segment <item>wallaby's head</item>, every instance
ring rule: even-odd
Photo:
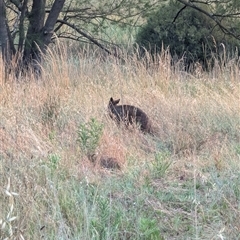
[[[109,103],[109,106],[116,106],[120,101],[120,99],[114,100],[113,99],[111,96]]]
[[[108,108],[110,117],[115,120],[118,124],[121,122],[126,126],[128,127],[130,125],[136,124],[140,126],[140,129],[144,132],[151,132],[151,123],[147,115],[144,111],[137,107],[130,105],[117,105],[120,101],[120,99],[115,100],[111,97],[109,101],[109,103]]]

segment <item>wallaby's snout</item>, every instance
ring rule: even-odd
[[[146,113],[141,110],[140,108],[130,105],[117,105],[120,101],[120,99],[115,100],[111,97],[109,101],[108,108],[109,114],[111,118],[115,120],[118,124],[122,123],[126,126],[132,125],[134,124],[139,125],[140,129],[144,132],[152,133],[151,132],[151,124],[149,119]]]

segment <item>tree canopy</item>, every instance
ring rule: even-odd
[[[153,54],[160,52],[164,48],[169,47],[171,54],[183,59],[186,66],[197,61],[202,63],[205,68],[211,67],[213,58],[214,57],[218,56],[222,49],[227,50],[229,55],[236,54],[236,49],[240,48],[240,43],[238,34],[240,31],[240,18],[232,19],[233,15],[230,19],[221,20],[209,17],[209,12],[213,10],[212,7],[202,3],[187,5],[182,4],[182,1],[170,0],[170,1],[160,7],[160,8],[149,15],[147,23],[139,32],[136,40],[139,46],[142,47]]]
[[[230,35],[235,38],[239,40],[240,40],[240,34],[237,28],[230,25],[235,25],[235,20],[240,18],[240,1],[238,0],[227,0],[223,1],[219,0],[215,1],[209,0],[197,1],[199,0],[189,0],[191,1],[183,0],[176,0],[179,2],[185,5],[184,6],[180,11],[182,11],[185,7],[189,7],[194,9],[202,13],[214,21],[217,26],[219,26],[224,33]]]

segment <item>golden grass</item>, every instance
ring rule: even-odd
[[[119,152],[123,163],[126,155],[120,152],[129,152],[134,155],[138,153],[139,144],[145,144],[143,136],[120,131],[108,118],[106,106],[110,97],[121,98],[121,103],[135,105],[143,109],[153,121],[159,132],[160,140],[164,142],[171,142],[174,153],[187,151],[191,154],[199,148],[209,149],[215,157],[219,142],[224,143],[228,137],[226,133],[211,130],[213,120],[218,117],[226,117],[236,119],[239,113],[239,71],[236,66],[228,68],[229,73],[222,73],[221,69],[213,74],[202,73],[202,77],[198,78],[182,71],[172,69],[168,56],[164,55],[159,57],[159,62],[151,65],[147,68],[135,59],[129,59],[123,64],[115,59],[110,58],[103,61],[96,59],[92,56],[79,53],[75,58],[68,56],[66,48],[62,48],[61,53],[52,51],[44,64],[42,79],[38,80],[31,79],[32,75],[25,81],[20,79],[18,82],[13,79],[8,82],[4,82],[2,74],[1,85],[1,151],[3,155],[10,151],[15,158],[21,154],[27,157],[34,156],[47,156],[49,152],[59,152],[64,153],[69,150],[73,156],[76,152],[76,131],[79,124],[88,121],[92,116],[105,124],[102,151],[109,152]],[[236,134],[239,130],[238,122],[234,121],[235,126]],[[49,140],[49,134],[53,135],[54,140]],[[114,140],[114,134],[118,136],[115,138],[122,140]],[[68,146],[63,150],[58,148]],[[145,150],[139,154],[145,154]],[[116,147],[112,146],[115,141]]]
[[[42,227],[36,213],[51,198],[55,199],[49,181],[44,176],[44,165],[55,154],[60,160],[57,167],[66,171],[66,177],[86,178],[90,182],[96,183],[101,180],[101,175],[110,173],[105,170],[95,166],[82,154],[77,142],[77,130],[79,125],[93,118],[104,124],[104,131],[96,154],[116,158],[121,168],[120,174],[125,174],[136,166],[147,164],[153,160],[157,152],[166,151],[174,163],[168,176],[169,181],[176,182],[193,178],[198,178],[203,181],[209,174],[202,174],[202,169],[213,167],[220,171],[235,168],[240,169],[239,159],[234,149],[240,140],[240,80],[239,66],[230,62],[228,67],[216,66],[211,73],[198,72],[196,75],[187,73],[177,67],[173,68],[170,64],[170,58],[167,53],[160,56],[157,63],[152,62],[146,67],[134,57],[132,59],[126,58],[124,63],[111,57],[104,59],[95,58],[94,54],[78,53],[74,56],[68,56],[67,48],[62,47],[61,51],[52,50],[44,62],[42,79],[35,80],[31,75],[16,81],[12,75],[7,82],[4,78],[4,69],[1,69],[0,92],[0,163],[1,188],[7,185],[7,179],[11,177],[13,190],[21,194],[21,202],[16,204],[19,209],[18,228],[23,229],[26,223],[36,221]],[[122,104],[130,104],[141,108],[149,115],[158,132],[156,138],[133,131],[128,131],[118,128],[107,115],[107,105],[110,97],[120,98]],[[41,206],[34,200],[40,195],[44,198]],[[39,218],[43,218],[47,208],[41,210]],[[142,176],[149,175],[148,170],[142,170]],[[50,225],[55,225],[46,217],[45,221]],[[42,172],[34,171],[42,165]],[[7,199],[0,197],[7,206]],[[0,219],[4,218],[4,212],[0,213]],[[46,189],[41,188],[46,181]]]

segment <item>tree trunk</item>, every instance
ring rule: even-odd
[[[8,34],[5,14],[6,14],[4,2],[3,0],[0,0],[0,40],[2,56],[4,62],[6,62],[6,64],[9,64],[10,60],[10,46],[8,36]]]
[[[10,52],[10,43],[8,37],[8,29],[6,19],[6,12],[5,5],[3,0],[0,0],[0,36],[1,54],[5,67],[4,70],[4,75],[5,82],[8,78],[10,63],[10,57],[11,59]]]
[[[27,67],[27,68],[33,64],[35,68],[36,67],[40,60],[40,49],[42,44],[41,35],[41,31],[43,28],[45,16],[45,10],[46,0],[33,0],[32,10],[29,16],[29,25],[26,37],[24,50],[23,57],[23,65]]]
[[[41,55],[46,53],[47,47],[51,41],[51,37],[52,37],[55,24],[66,0],[55,0],[52,7],[50,12],[47,18],[45,26],[44,27],[45,14],[45,10],[46,0],[33,0],[32,10],[29,17],[29,26],[26,38],[24,50],[23,59],[24,66],[29,67],[33,67],[38,76],[40,73]]]
[[[41,49],[44,54],[46,53],[46,49],[49,44],[50,44],[54,29],[54,27],[57,21],[59,15],[64,5],[65,1],[66,0],[55,0],[54,4],[53,5],[46,21],[46,23],[44,27],[43,34],[43,48]]]

